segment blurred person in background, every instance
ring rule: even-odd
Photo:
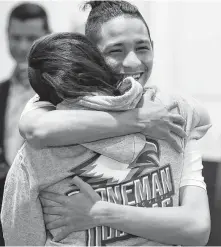
[[[37,4],[26,2],[27,3],[22,3],[14,7],[9,15],[7,27],[7,33],[9,50],[12,57],[15,62],[15,67],[10,78],[0,83],[0,205],[1,205],[5,180],[8,171],[18,150],[23,142],[23,138],[20,136],[18,128],[18,123],[22,110],[29,99],[33,96],[34,92],[30,86],[28,78],[26,56],[32,44],[35,40],[49,32],[48,18],[44,8],[43,8]],[[4,245],[4,242],[1,230],[0,233],[0,245]]]

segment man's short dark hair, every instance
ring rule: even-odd
[[[99,38],[99,32],[102,25],[104,23],[112,19],[113,18],[120,16],[125,16],[133,18],[137,18],[141,20],[145,25],[147,29],[150,39],[151,41],[151,38],[149,28],[146,22],[136,6],[126,1],[115,1],[111,0],[103,1],[92,1],[94,0],[86,2],[83,9],[86,9],[88,5],[89,6],[91,7],[91,10],[88,17],[86,24],[85,30],[85,34],[93,43],[97,43],[97,42]]]
[[[14,7],[9,15],[8,26],[8,30],[9,30],[12,19],[17,19],[21,21],[26,21],[26,20],[39,18],[43,20],[44,22],[44,28],[47,33],[51,32],[50,31],[48,21],[48,17],[46,12],[44,8],[38,4],[27,2],[23,3],[22,3]]]

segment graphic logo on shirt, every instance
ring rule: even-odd
[[[159,145],[157,141],[146,138],[146,142],[145,146],[141,152],[138,156],[134,163],[135,163],[136,167],[139,166],[144,166],[150,168],[156,168],[160,166],[160,152]],[[133,165],[132,163],[131,165]]]
[[[121,173],[115,171],[116,175],[114,179],[113,174],[109,174],[109,170],[104,168],[96,162],[100,155],[95,155],[91,160],[86,162],[76,169],[72,170],[78,175],[82,177],[85,182],[89,183],[100,196],[101,196],[102,200],[118,204],[142,207],[169,207],[173,206],[174,185],[173,182],[171,166],[168,164],[160,167],[160,157],[159,144],[155,141],[146,138],[146,145],[133,164],[128,165]],[[86,246],[104,246],[120,240],[124,240],[135,237],[135,236],[129,234],[109,227],[101,226],[90,229],[86,231]],[[67,193],[68,196],[76,193],[78,189],[72,187]]]

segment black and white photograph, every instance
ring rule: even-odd
[[[0,246],[191,246],[221,246],[221,85],[221,27],[221,0],[183,0],[109,0],[105,1],[83,0],[5,0],[0,2],[0,155]]]

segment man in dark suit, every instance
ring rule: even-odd
[[[15,62],[15,68],[10,78],[0,83],[0,207],[2,201],[5,178],[16,154],[23,142],[18,130],[18,122],[22,111],[26,103],[34,94],[29,84],[28,78],[26,57],[33,42],[37,39],[49,32],[48,18],[44,9],[40,6],[38,4],[26,2],[18,5],[13,8],[9,16],[7,29],[9,49],[11,55]],[[4,240],[2,235],[2,231],[0,231],[0,245],[4,245]]]

